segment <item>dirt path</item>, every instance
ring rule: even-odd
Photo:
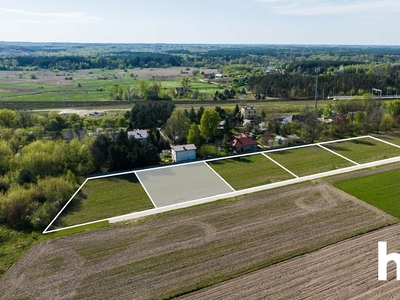
[[[227,200],[170,212],[148,218],[135,225],[112,227],[51,240],[34,246],[10,269],[0,282],[0,299],[13,299],[27,297],[37,299],[155,299],[188,291],[240,274],[245,271],[259,268],[300,253],[308,252],[343,239],[392,222],[395,219],[324,183],[292,186],[243,196],[233,200]],[[272,273],[279,279],[281,273],[277,271]]]

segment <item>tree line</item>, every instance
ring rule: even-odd
[[[114,124],[107,124],[103,130],[95,137],[74,138],[69,142],[64,141],[59,134],[54,135],[52,129],[58,129],[61,133],[65,125],[78,127],[84,125],[93,126],[86,120],[92,120],[97,118],[82,118],[74,114],[67,117],[51,113],[44,115],[33,114],[28,112],[18,112],[7,109],[0,109],[0,223],[21,230],[42,230],[50,221],[71,196],[76,189],[89,174],[101,172],[111,172],[144,167],[158,164],[160,160],[159,151],[169,148],[156,129],[167,121],[175,107],[171,102],[155,102],[148,105],[142,104],[137,104],[122,116],[116,116]],[[128,136],[128,131],[132,129],[149,129],[147,139],[145,143]],[[104,117],[107,122],[111,122],[111,117]],[[123,125],[122,129],[117,125]]]

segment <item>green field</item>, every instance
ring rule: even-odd
[[[235,189],[238,190],[262,185],[284,180],[293,178],[293,176],[260,154],[258,155],[251,155],[238,158],[221,160],[209,162],[209,165],[224,179]]]
[[[300,177],[319,173],[342,168],[352,166],[353,164],[344,159],[317,146],[312,146],[310,147],[284,150],[276,152],[267,153],[267,155]]]
[[[400,218],[400,169],[367,176],[341,181],[334,183],[334,186],[376,207],[397,218]]]
[[[362,138],[364,139],[359,139],[348,141],[329,144],[325,144],[324,146],[354,161],[358,163],[366,163],[389,158],[393,157],[400,156],[400,148],[395,147],[375,140],[370,138]]]
[[[114,177],[88,180],[78,195],[71,201],[70,206],[61,215],[57,227],[65,227],[117,216],[130,213],[155,208],[134,174],[130,175],[116,176]]]

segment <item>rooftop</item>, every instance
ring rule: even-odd
[[[172,146],[171,144],[171,149],[175,151],[176,152],[180,152],[184,151],[195,150],[197,149],[195,145],[193,144],[188,144],[186,145],[182,145]]]

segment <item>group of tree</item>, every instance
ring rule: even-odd
[[[80,183],[91,173],[117,171],[159,164],[159,151],[168,147],[161,137],[156,128],[166,123],[175,107],[171,102],[158,101],[147,104],[137,104],[123,116],[98,118],[92,117],[81,117],[75,113],[65,117],[53,112],[45,114],[35,114],[25,111],[19,112],[7,109],[0,109],[0,224],[6,224],[16,229],[31,230],[42,230],[66,202]],[[61,134],[64,129],[82,128],[86,126],[91,128],[97,133],[96,137],[75,138],[68,142],[64,141]],[[149,129],[146,143],[141,142],[133,137],[128,137],[128,129]],[[99,125],[104,127],[100,130],[96,130]]]
[[[397,94],[397,87],[400,87],[400,68],[396,66],[392,66],[387,72],[355,73],[340,72],[319,74],[318,79],[318,93],[320,98],[324,97],[338,95],[360,96],[371,92],[372,88],[382,89],[384,94],[393,95]],[[266,74],[255,76],[250,76],[248,84],[248,89],[252,91],[257,97],[261,94],[268,97],[297,98],[312,98],[315,94],[315,75],[309,75],[301,73],[288,74]]]
[[[159,140],[159,137],[155,131],[150,131],[146,142],[142,143],[133,137],[128,137],[128,134],[126,130],[120,130],[118,133],[111,135],[102,134],[96,137],[91,148],[91,154],[93,158],[94,166],[95,171],[101,172],[118,171],[159,164],[159,153],[157,145],[157,137]]]
[[[118,84],[113,84],[109,89],[109,95],[110,99],[115,100],[139,100],[137,99],[144,100],[170,100],[172,99],[170,94],[162,89],[161,82],[155,81],[151,83],[147,82],[148,81],[140,80],[137,86],[133,87],[125,87]]]

